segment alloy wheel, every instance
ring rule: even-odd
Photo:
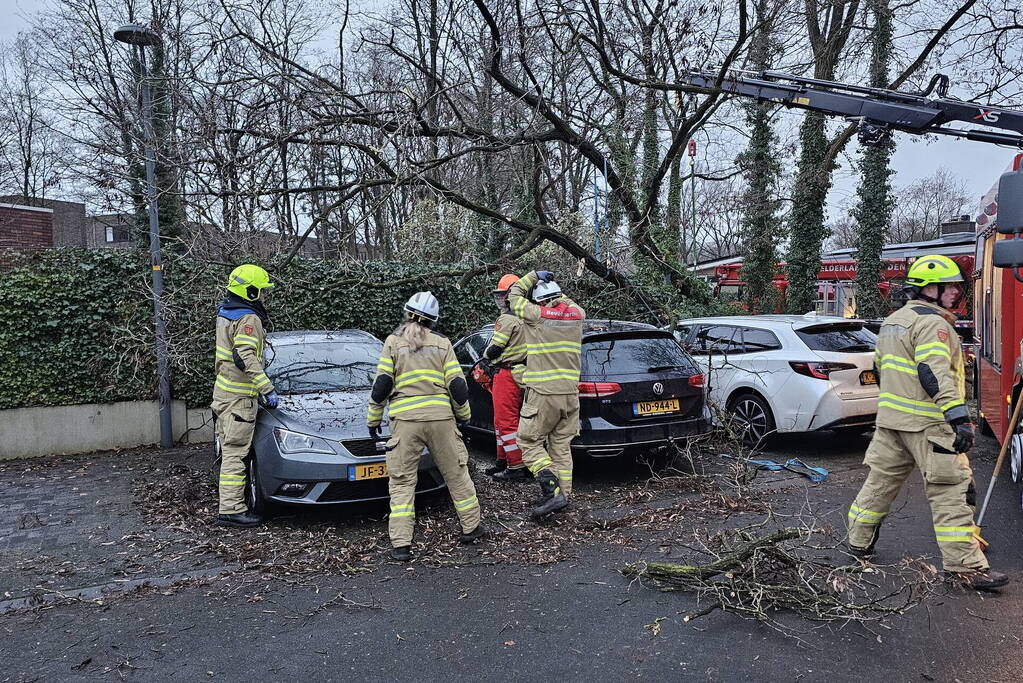
[[[760,442],[766,434],[768,429],[768,417],[760,404],[752,399],[743,399],[736,403],[732,411],[734,416],[742,425],[744,432],[744,438],[747,442],[755,444]]]

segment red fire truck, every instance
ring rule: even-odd
[[[982,199],[977,221],[976,270],[974,274],[975,325],[976,335],[979,341],[976,379],[981,425],[991,430],[1000,441],[1004,438],[1013,404],[1021,391],[1020,343],[1023,338],[1023,284],[1016,280],[1012,268],[998,268],[993,263],[994,244],[1007,236],[997,234],[998,186],[997,182]],[[1008,170],[1019,170],[1023,164],[1023,154],[1016,154]]]
[[[889,245],[883,252],[884,266],[878,286],[882,297],[891,302],[891,309],[897,308],[903,301],[899,295],[908,268],[914,259],[929,253],[944,253],[957,262],[965,274],[974,270],[974,242],[972,234],[968,241],[950,243],[940,240],[924,242]],[[856,317],[856,260],[852,258],[824,258],[818,277],[818,294],[816,310],[819,314],[846,317]],[[716,267],[714,271],[715,284],[714,293],[717,299],[734,305],[744,312],[749,312],[745,294],[746,282],[741,279],[742,263],[732,263]],[[778,263],[772,283],[778,294],[776,313],[783,311],[785,293],[788,286],[784,263]],[[972,336],[973,319],[969,312],[968,302],[964,301],[957,310],[960,320],[956,327],[965,338]]]

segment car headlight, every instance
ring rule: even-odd
[[[325,439],[280,428],[274,428],[274,435],[280,449],[283,453],[322,453],[332,454],[336,452]]]

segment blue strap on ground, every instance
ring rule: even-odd
[[[718,456],[730,459],[738,460],[759,469],[770,471],[780,471],[786,468],[782,465],[771,460],[746,458],[740,458],[728,453],[722,453]]]
[[[807,477],[812,482],[817,483],[825,481],[830,473],[822,467],[811,466],[807,465],[798,459],[792,458],[785,462],[784,468]]]

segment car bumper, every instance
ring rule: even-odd
[[[255,451],[259,472],[259,483],[267,499],[279,503],[298,505],[317,505],[381,501],[389,498],[387,477],[354,481],[349,480],[349,467],[356,465],[367,465],[386,462],[384,457],[355,457],[336,454],[312,453],[280,453],[273,438],[258,440]],[[445,489],[445,483],[429,452],[424,452],[420,461],[416,493],[430,493]],[[294,494],[282,495],[281,486],[287,483],[305,484],[305,489]]]
[[[670,448],[675,442],[708,433],[713,428],[707,412],[703,417],[685,420],[677,420],[669,422],[624,427],[611,424],[599,418],[587,418],[589,425],[572,443],[573,454],[586,455],[593,457],[614,457],[622,455],[645,453]]]
[[[856,399],[841,399],[833,393],[829,392],[823,396],[821,400],[803,431],[821,430],[844,426],[870,425],[874,423],[877,411],[878,397],[871,397]]]

